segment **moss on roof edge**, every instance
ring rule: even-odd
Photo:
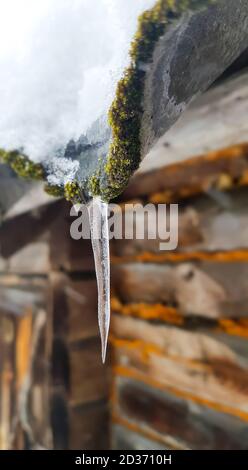
[[[144,12],[138,19],[138,29],[131,45],[130,53],[131,63],[125,70],[123,76],[117,86],[115,98],[109,111],[109,123],[112,130],[112,140],[103,173],[100,167],[89,180],[88,189],[91,194],[100,196],[104,200],[108,201],[119,195],[126,187],[133,172],[138,169],[141,159],[141,145],[140,136],[142,115],[143,111],[142,106],[145,84],[146,74],[144,65],[151,61],[157,41],[166,33],[167,27],[177,20],[189,9],[193,11],[207,6],[216,3],[216,0],[158,0],[153,8]]]
[[[4,163],[9,165],[18,176],[30,180],[34,180],[39,181],[46,180],[47,174],[45,169],[43,165],[39,163],[35,163],[26,156],[18,151],[12,151],[8,152],[0,148],[0,160]],[[82,191],[78,183],[76,182],[67,182],[64,186],[52,185],[45,183],[44,188],[45,192],[52,196],[57,197],[64,197],[68,200],[74,203],[78,202],[82,202]]]

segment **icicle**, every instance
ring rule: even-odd
[[[105,362],[108,337],[110,320],[110,267],[109,244],[108,217],[108,206],[106,203],[102,202],[100,198],[93,198],[88,205],[88,210],[90,223],[91,237],[95,263],[96,274],[98,289],[98,318],[102,348],[102,361]]]

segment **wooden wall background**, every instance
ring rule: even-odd
[[[122,202],[179,202],[179,247],[174,253],[158,251],[158,240],[117,240],[112,242],[112,273],[111,374],[108,366],[102,367],[97,320],[97,294],[90,241],[72,241],[69,232],[69,205],[60,201],[33,214],[24,215],[8,222],[1,230],[2,253],[0,282],[1,334],[1,448],[64,448],[105,449],[110,445],[115,448],[240,449],[247,448],[248,424],[247,338],[248,332],[247,298],[248,276],[248,251],[247,182],[248,158],[246,145],[241,145],[168,167],[160,184],[155,180],[161,178],[161,169],[146,175],[136,187],[131,185]],[[110,382],[111,441],[109,445],[109,386]],[[168,190],[168,183],[173,180],[174,186]],[[11,230],[13,222],[17,230]]]
[[[125,202],[133,201],[147,203],[179,202],[179,248],[173,252],[159,251],[159,240],[115,240],[112,245],[113,263],[112,332],[113,360],[112,406],[113,432],[113,445],[118,448],[137,449],[145,447],[152,449],[247,449],[248,435],[248,363],[247,359],[248,317],[247,295],[248,289],[248,216],[246,179],[248,164],[248,154],[246,145],[232,147],[162,169],[152,171],[136,177],[124,197]]]
[[[1,325],[0,346],[1,381],[0,448],[12,448],[105,449],[109,444],[108,379],[108,366],[102,366],[101,359],[97,317],[97,296],[95,276],[90,241],[73,241],[70,237],[70,205],[61,201],[32,213],[24,214],[6,223],[1,229],[0,292],[0,321]]]
[[[247,125],[248,101],[247,70],[206,92],[183,116],[146,159],[119,202],[166,203],[179,203],[179,248],[172,252],[160,252],[158,240],[116,240],[111,244],[112,264],[112,291],[111,352],[108,356],[109,364],[102,366],[97,321],[96,286],[90,241],[73,241],[70,237],[70,206],[61,200],[9,218],[0,226],[0,327],[0,448],[60,448],[105,449],[110,447],[123,449],[247,449],[248,435],[248,381],[247,376],[248,298],[248,162]]]

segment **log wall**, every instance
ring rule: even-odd
[[[28,213],[8,222],[1,230],[0,289],[0,321],[3,326],[0,338],[0,379],[1,407],[0,416],[0,448],[12,448],[99,449],[107,449],[109,444],[108,384],[108,366],[102,366],[100,341],[98,332],[97,311],[97,294],[93,260],[90,241],[73,241],[70,236],[70,205],[60,201],[35,213]],[[35,347],[34,353],[30,355],[30,350]]]
[[[33,214],[29,213],[6,222],[0,229],[1,248],[0,269],[0,302],[2,329],[4,333],[0,337],[1,371],[1,448],[63,448],[106,449],[109,444],[109,386],[111,381],[112,447],[116,448],[139,449],[247,449],[248,421],[247,341],[248,333],[247,293],[248,282],[247,145],[243,144],[175,165],[137,177],[123,196],[122,202],[160,203],[179,202],[179,245],[175,251],[159,251],[159,240],[114,240],[111,245],[112,265],[111,380],[108,366],[102,367],[97,320],[97,298],[93,259],[90,241],[73,241],[70,236],[70,206],[60,201]]]
[[[113,287],[111,332],[113,373],[112,391],[113,447],[120,449],[247,449],[248,425],[248,353],[248,310],[247,303],[248,281],[248,253],[247,249],[248,211],[247,205],[248,189],[232,177],[240,163],[246,159],[246,145],[239,148],[218,152],[203,159],[193,159],[187,162],[136,177],[124,196],[124,202],[179,202],[179,247],[173,251],[159,251],[159,240],[115,240],[112,244],[112,283]],[[163,189],[166,185],[162,174],[168,179],[171,188],[169,195]],[[186,180],[187,191],[183,192],[183,176],[187,173],[192,176]],[[159,193],[156,176],[162,184]],[[230,169],[223,170],[227,162]],[[201,170],[205,165],[209,172]]]

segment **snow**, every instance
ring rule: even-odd
[[[58,152],[65,148],[67,143],[72,139],[77,140],[100,117],[106,115],[114,96],[116,85],[129,61],[128,53],[131,41],[136,30],[138,14],[154,5],[155,0],[44,0],[37,2],[30,0],[0,0],[0,101],[1,105],[0,122],[0,147],[10,150],[21,149],[34,161],[48,161],[58,157]]]

